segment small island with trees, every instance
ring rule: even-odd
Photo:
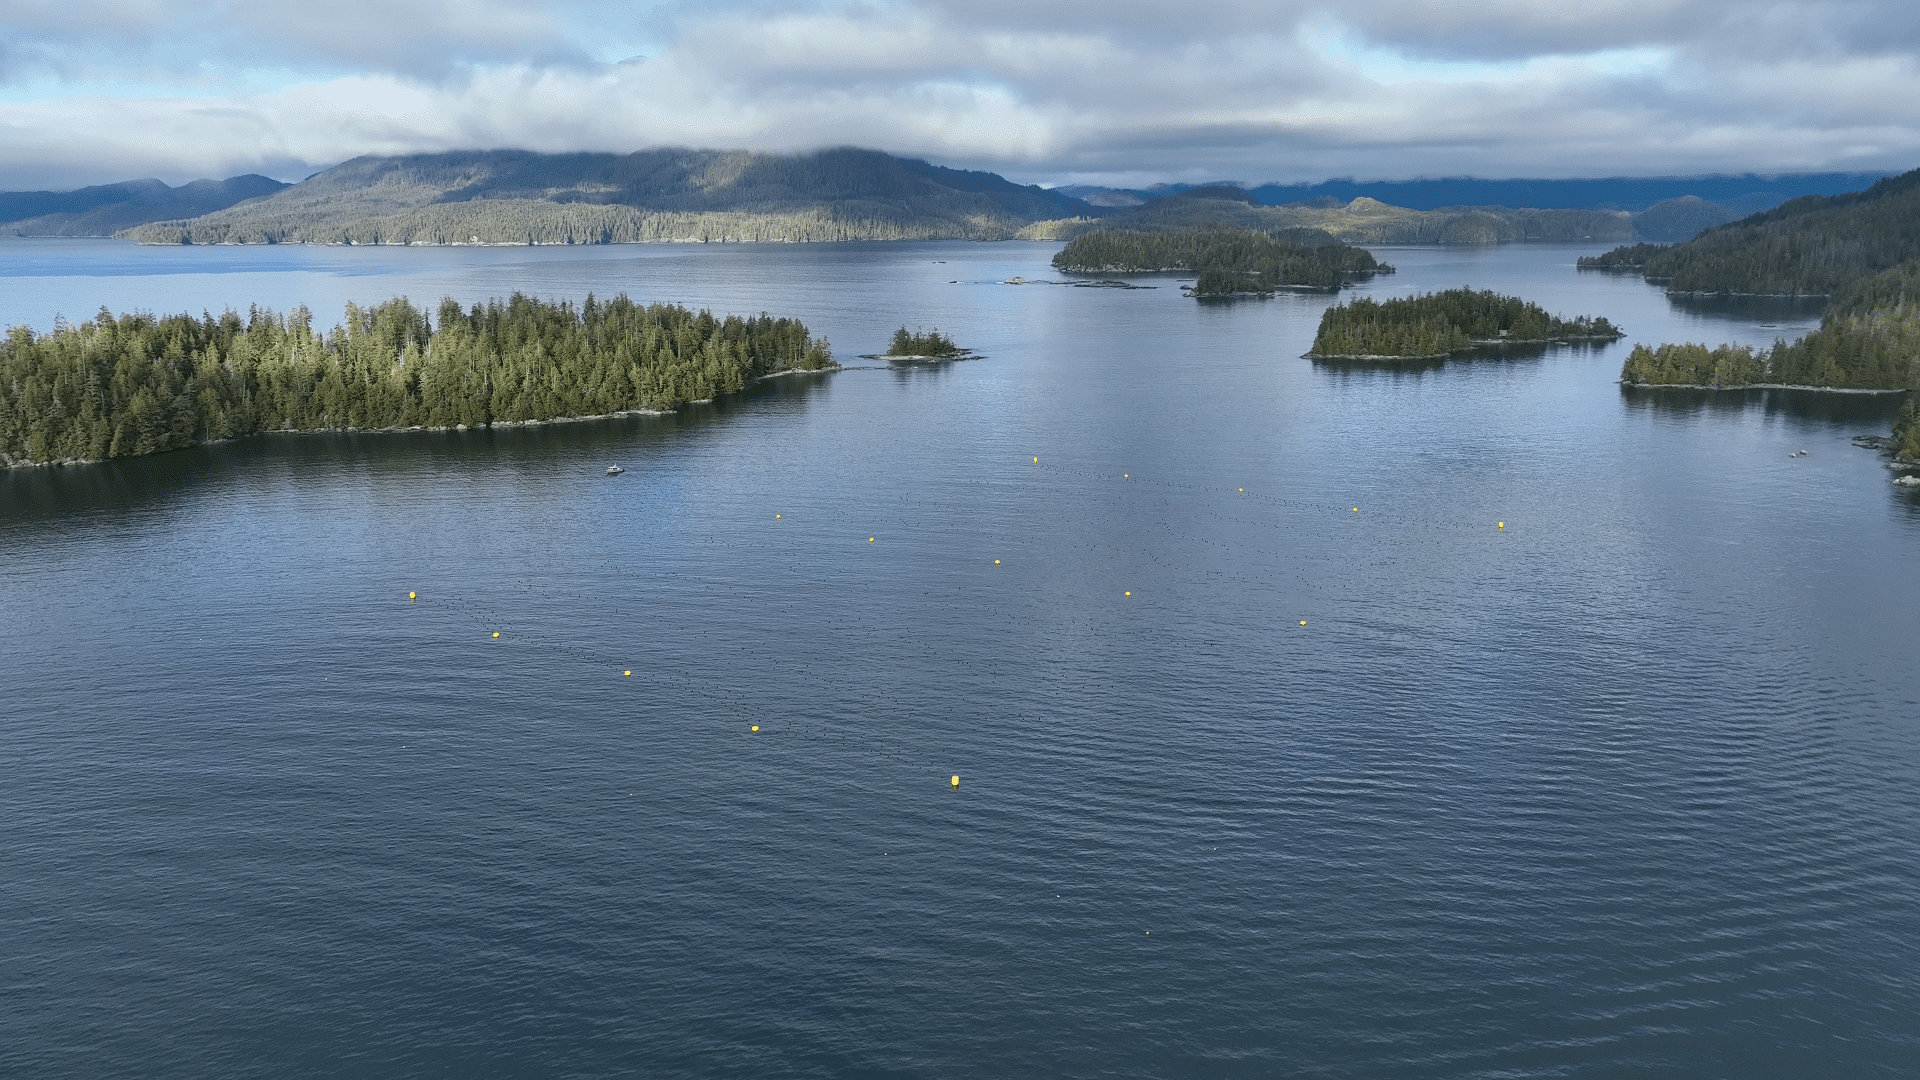
[[[1379,301],[1365,296],[1325,310],[1309,358],[1322,359],[1379,360],[1392,359],[1435,359],[1480,346],[1575,341],[1612,341],[1624,335],[1603,317],[1560,318],[1529,302],[1489,291],[1461,289]]]
[[[665,304],[642,305],[623,296],[576,305],[515,295],[466,308],[444,299],[433,319],[401,297],[367,309],[349,304],[344,323],[322,334],[304,307],[284,316],[255,306],[246,317],[114,315],[106,309],[78,327],[62,322],[46,335],[15,326],[0,344],[0,466],[87,462],[154,453],[263,432],[438,429],[521,424],[671,410],[679,405],[739,391],[767,375],[837,369],[827,346],[793,318],[718,316]]]
[[[942,333],[936,328],[921,332],[911,331],[903,325],[893,333],[887,352],[872,355],[868,358],[902,362],[977,359],[979,354],[955,344],[952,338]]]
[[[1239,228],[1200,228],[1174,231],[1099,230],[1082,234],[1068,243],[1051,261],[1062,272],[1099,274],[1130,273],[1198,272],[1199,278],[1189,295],[1197,297],[1222,297],[1240,294],[1270,294],[1280,289],[1331,290],[1394,270],[1363,249],[1348,245],[1317,229],[1288,229],[1273,233]]]

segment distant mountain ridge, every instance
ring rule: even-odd
[[[1029,239],[1072,239],[1094,231],[1117,230],[1154,233],[1204,229],[1243,229],[1278,235],[1300,229],[1323,230],[1330,238],[1353,244],[1446,243],[1496,243],[1526,240],[1574,240],[1623,241],[1636,236],[1630,214],[1620,211],[1470,207],[1420,211],[1359,197],[1344,205],[1331,198],[1320,203],[1261,205],[1242,189],[1216,186],[1193,189],[1108,213],[1096,220],[1084,217],[1036,223],[1021,231]]]
[[[148,222],[201,215],[229,208],[243,201],[270,195],[290,185],[255,173],[219,180],[201,179],[174,188],[157,179],[144,179],[61,192],[45,191],[0,192],[0,232],[33,236],[107,236]]]
[[[1099,213],[1083,201],[1043,188],[1017,185],[993,173],[956,170],[869,150],[837,149],[797,155],[667,148],[622,155],[606,153],[549,154],[503,150],[356,158],[260,200],[198,217],[144,225],[122,234],[145,243],[576,244],[666,241],[805,241],[942,238],[1003,239],[1035,220]]]
[[[1262,204],[1275,205],[1330,198],[1344,204],[1362,196],[1409,209],[1428,210],[1467,206],[1495,206],[1555,209],[1644,210],[1658,203],[1689,196],[1726,207],[1736,215],[1754,213],[1804,195],[1833,195],[1860,190],[1891,174],[1886,172],[1761,175],[1756,174],[1574,179],[1488,179],[1472,177],[1423,178],[1399,181],[1359,181],[1349,178],[1294,184],[1230,184],[1245,190]],[[1162,185],[1141,189],[1119,189],[1077,184],[1056,189],[1103,207],[1133,205],[1200,186],[1217,186],[1225,181],[1200,185]]]

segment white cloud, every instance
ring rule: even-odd
[[[289,177],[360,154],[493,146],[624,151],[658,144],[793,149],[849,143],[1005,171],[1024,179],[1240,176],[1250,180],[1435,174],[1542,175],[1904,168],[1920,155],[1919,7],[1866,0],[1712,3],[1695,0],[1488,0],[1472,5],[1426,0],[1360,2],[1217,0],[1198,18],[1191,7],[1124,0],[892,0],[673,5],[458,0],[180,3],[176,0],[0,1],[0,187],[158,176],[172,180],[256,170]],[[642,44],[654,50],[646,61],[604,62]]]

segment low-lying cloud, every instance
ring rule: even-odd
[[[172,181],[253,171],[292,178],[356,155],[481,147],[626,151],[659,144],[792,150],[856,144],[1037,180],[1300,179],[1458,174],[1543,176],[1905,168],[1920,163],[1919,7],[1871,0],[1717,3],[1688,0],[1493,0],[1473,5],[1416,0],[1359,3],[1219,1],[1206,6],[1076,0],[1041,5],[994,0],[654,5],[468,0],[212,3],[171,0],[16,0],[0,9],[0,187],[59,186],[153,174]]]

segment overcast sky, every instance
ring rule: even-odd
[[[257,171],[291,181],[355,155],[483,147],[623,151],[665,145],[792,150],[852,144],[1004,173],[1023,182],[1140,184],[1162,180],[1655,175],[1691,173],[1904,170],[1920,164],[1920,4],[1910,0],[1522,0],[1327,2],[1276,0],[927,0],[603,3],[573,0],[0,0],[0,189],[63,187],[152,175],[172,182]]]

